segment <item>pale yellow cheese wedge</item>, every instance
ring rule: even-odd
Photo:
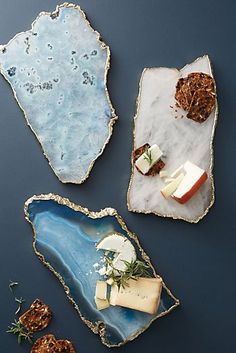
[[[106,283],[110,285],[111,285],[115,282],[114,281],[112,278],[108,278],[110,279],[106,280]]]
[[[167,178],[168,176],[168,172],[165,170],[161,170],[159,173],[160,178]]]
[[[182,165],[176,169],[170,176],[172,178],[176,178],[177,177],[182,173],[184,173],[184,165]]]
[[[176,190],[183,179],[185,174],[183,173],[181,173],[178,177],[164,187],[161,191],[162,195],[166,198],[167,198],[173,194]]]
[[[145,278],[143,277],[136,280],[132,279],[128,280],[128,286],[118,288],[118,285],[113,285],[111,289],[110,304],[112,305],[116,305],[140,311],[145,312],[150,314],[154,314],[157,312],[160,302],[160,298],[162,287],[162,282],[161,278]]]
[[[110,305],[109,301],[107,299],[103,300],[95,297],[94,300],[95,298],[95,302],[98,310],[103,310],[109,307]]]
[[[97,299],[106,300],[107,298],[107,283],[104,281],[97,281],[96,285],[95,296]]]
[[[167,184],[168,184],[176,179],[174,178],[167,177],[169,178],[165,178],[164,182]]]

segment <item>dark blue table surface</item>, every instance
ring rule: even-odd
[[[40,147],[29,129],[7,83],[0,78],[0,203],[0,227],[1,231],[0,264],[1,295],[0,306],[0,353],[22,353],[31,351],[28,344],[18,347],[15,338],[5,332],[7,325],[14,319],[15,302],[8,289],[8,279],[17,280],[20,284],[15,295],[26,297],[28,305],[38,296],[50,305],[54,313],[54,319],[45,333],[52,332],[59,338],[71,339],[80,353],[100,353],[109,351],[100,341],[81,321],[77,313],[67,299],[59,282],[41,263],[32,251],[32,231],[23,214],[23,202],[33,194],[53,192],[68,197],[75,202],[94,210],[109,206],[115,207],[125,219],[129,228],[138,234],[142,244],[168,285],[181,300],[182,305],[172,313],[154,323],[147,332],[134,341],[119,349],[121,353],[141,352],[180,353],[234,353],[236,349],[235,331],[236,323],[236,283],[235,279],[236,259],[236,208],[235,204],[236,172],[235,162],[236,148],[235,138],[236,124],[236,48],[235,40],[236,2],[232,0],[217,1],[167,0],[81,0],[80,4],[94,27],[101,33],[104,40],[111,48],[112,57],[108,83],[112,100],[119,117],[112,138],[103,155],[96,163],[88,180],[82,185],[64,185],[58,181],[41,152]],[[132,147],[133,118],[140,75],[144,67],[161,66],[180,67],[206,52],[212,59],[218,89],[220,113],[215,138],[215,159],[214,170],[216,190],[216,203],[205,218],[197,225],[161,218],[151,215],[141,215],[127,212],[126,195],[130,172],[130,155]],[[56,0],[0,0],[0,43],[5,44],[17,33],[28,29],[39,12],[55,10]]]

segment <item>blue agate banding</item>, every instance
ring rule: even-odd
[[[96,281],[102,278],[93,266],[101,261],[102,253],[96,249],[96,243],[111,232],[117,232],[128,238],[135,247],[138,257],[146,261],[152,268],[153,276],[157,276],[148,257],[141,248],[135,235],[128,230],[124,222],[114,209],[107,208],[99,212],[93,212],[72,203],[68,200],[56,195],[51,194],[47,195],[35,196],[26,202],[25,207],[26,218],[32,225],[34,232],[34,249],[39,257],[59,279],[63,285],[67,295],[74,304],[81,317],[94,332],[100,334],[103,343],[109,347],[121,345],[133,339],[148,328],[152,321],[166,314],[180,303],[163,283],[160,305],[157,313],[153,315],[117,306],[98,311],[94,300]]]

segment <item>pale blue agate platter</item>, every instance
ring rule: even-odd
[[[106,85],[107,74],[110,64],[110,49],[100,39],[99,33],[93,30],[80,7],[72,4],[66,3],[57,7],[56,11],[52,13],[42,12],[32,24],[32,28],[28,31],[17,34],[7,45],[0,45],[0,72],[10,84],[17,101],[23,111],[28,124],[36,136],[50,165],[57,176],[63,183],[82,183],[89,175],[95,161],[102,153],[112,134],[112,126],[117,118],[111,103]]]
[[[94,298],[96,280],[102,279],[93,266],[101,261],[101,252],[97,251],[95,246],[97,242],[110,232],[116,231],[129,238],[135,247],[139,258],[142,258],[152,266],[148,257],[141,248],[135,235],[129,232],[124,222],[114,209],[107,208],[99,212],[91,212],[86,209],[72,203],[68,200],[54,194],[35,196],[28,200],[25,205],[26,218],[32,225],[34,232],[34,250],[39,257],[57,277],[63,285],[67,295],[73,303],[84,321],[94,332],[100,335],[103,343],[109,347],[121,345],[135,338],[141,333],[157,318],[166,314],[180,303],[164,284],[161,296],[161,302],[157,314],[152,315],[133,310],[120,307],[113,307],[100,311],[96,309]],[[153,268],[153,275],[156,275]]]

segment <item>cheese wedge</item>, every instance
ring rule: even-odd
[[[113,305],[117,305],[128,308],[144,312],[151,314],[155,314],[157,312],[160,302],[160,298],[162,287],[162,280],[159,278],[145,278],[143,277],[136,280],[130,279],[128,282],[128,286],[118,288],[118,285],[113,285],[111,289],[110,304]]]
[[[185,175],[186,174],[182,173],[180,175],[167,185],[161,190],[162,195],[166,198],[170,197],[176,190],[183,179]]]
[[[152,168],[155,163],[159,161],[163,154],[158,145],[154,144],[144,153],[136,160],[135,164],[138,169],[144,174],[148,173],[148,171]]]
[[[184,165],[182,165],[176,169],[170,176],[171,178],[175,178],[179,176],[178,175],[185,172],[184,167]]]
[[[97,299],[106,300],[107,298],[107,283],[104,281],[97,281],[96,285],[95,296]]]
[[[107,300],[102,300],[98,298],[95,297],[94,299],[95,299],[96,306],[98,310],[103,310],[109,307],[110,305],[109,301],[106,299]]]
[[[175,180],[175,178],[173,178],[167,177],[169,178],[165,178],[164,182],[167,184]]]
[[[207,173],[196,165],[188,161],[184,164],[185,175],[178,187],[175,191],[172,196],[175,200],[182,204],[186,203],[198,190],[201,186],[207,179],[208,178]]]
[[[114,252],[114,258],[112,263],[113,267],[114,268],[121,271],[125,271],[126,270],[126,266],[125,261],[130,263],[131,262],[135,260],[136,260],[136,252],[134,247],[127,237],[121,235],[116,233],[114,233],[107,236],[100,241],[96,246],[97,250],[102,250]],[[110,273],[112,269],[108,267],[106,268],[102,268],[99,270],[99,274],[102,275],[108,274]]]
[[[111,278],[110,277],[107,281],[106,279],[106,283],[110,285],[111,286],[114,282],[115,281]]]
[[[160,178],[168,178],[168,172],[165,170],[161,170],[159,173]]]

